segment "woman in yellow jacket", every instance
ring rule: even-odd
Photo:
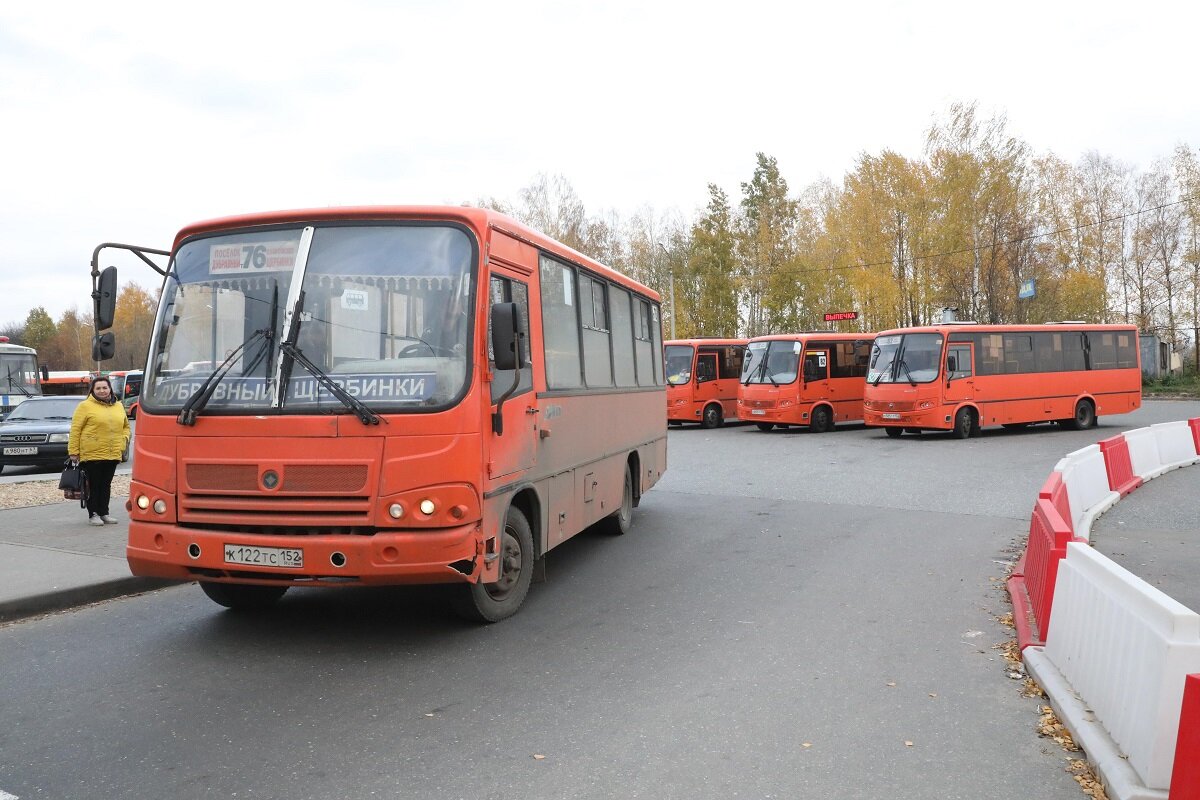
[[[116,398],[107,378],[100,377],[93,379],[88,397],[79,404],[73,416],[68,445],[68,453],[71,459],[80,464],[88,480],[86,507],[89,513],[89,525],[117,524],[117,518],[111,515],[109,507],[112,479],[130,438],[130,426],[123,406]]]

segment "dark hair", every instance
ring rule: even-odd
[[[110,393],[110,397],[108,402],[112,402],[116,399],[112,384],[109,378],[105,376],[97,376],[92,379],[89,388],[89,396],[95,397],[95,389],[97,384],[103,382],[108,386]],[[99,400],[98,396],[96,399]]]

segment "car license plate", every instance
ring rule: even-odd
[[[764,409],[752,409],[751,412],[752,415],[765,415],[765,412],[766,413]]]
[[[256,547],[227,543],[223,545],[225,563],[232,564],[292,568],[303,568],[303,549],[292,548]]]
[[[8,456],[35,455],[39,452],[37,447],[5,447],[3,450],[3,455]]]
[[[901,418],[901,414],[897,413],[883,413],[882,416],[883,419],[892,420],[898,420]]]

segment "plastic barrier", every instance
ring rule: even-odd
[[[1110,489],[1104,455],[1097,443],[1073,452],[1058,462],[1054,470],[1060,472],[1067,491],[1072,516],[1070,520],[1072,529],[1077,537],[1087,540],[1092,522],[1120,499],[1121,495]]]
[[[1183,674],[1200,672],[1200,616],[1081,542],[1071,542],[1059,567],[1054,600],[1055,615],[1049,626],[1044,654],[1089,707],[1147,788],[1166,790],[1170,784],[1183,696]]]
[[[1074,539],[1071,528],[1048,500],[1039,498],[1035,505],[1031,518],[1028,544],[1025,555],[1023,575],[1030,606],[1040,640],[1029,640],[1022,642],[1018,634],[1018,643],[1022,650],[1031,644],[1044,644],[1050,623],[1056,580],[1061,559],[1065,557],[1067,544]]]
[[[1189,426],[1191,427],[1193,436],[1193,444],[1198,455],[1200,455],[1200,418],[1193,418],[1189,420]]]
[[[1070,525],[1073,519],[1066,487],[1062,479],[1062,473],[1053,470],[1039,493],[1038,498],[1049,500],[1061,517]]]
[[[1186,420],[1177,422],[1160,423],[1150,426],[1155,436],[1161,460],[1166,471],[1195,463],[1197,459],[1197,451],[1193,431]]]
[[[1159,454],[1157,440],[1151,428],[1141,428],[1123,433],[1128,446],[1133,472],[1142,478],[1143,482],[1157,477],[1166,471]]]
[[[1200,674],[1190,674],[1186,679],[1177,740],[1175,750],[1175,762],[1169,793],[1170,800],[1200,800]]]
[[[1113,437],[1100,441],[1099,445],[1104,458],[1110,489],[1117,492],[1123,497],[1142,485],[1142,478],[1134,473],[1131,461],[1130,450],[1124,436],[1119,434]]]

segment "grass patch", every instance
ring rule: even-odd
[[[1143,382],[1143,396],[1148,397],[1185,397],[1195,399],[1200,399],[1200,376],[1193,373],[1182,375],[1170,376],[1160,380]]]

